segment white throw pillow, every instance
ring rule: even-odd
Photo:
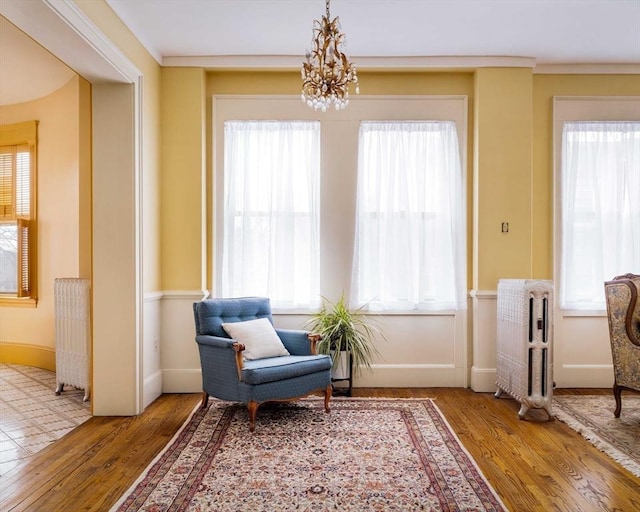
[[[223,328],[231,338],[244,345],[245,349],[243,353],[244,358],[248,360],[290,355],[275,331],[270,321],[266,318],[259,319],[241,322],[222,323]]]

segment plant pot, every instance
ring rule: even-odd
[[[347,351],[341,351],[336,365],[332,370],[332,380],[349,380],[351,371],[350,373],[349,355]],[[333,358],[333,352],[332,355]]]

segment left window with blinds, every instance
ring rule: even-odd
[[[35,276],[36,260],[36,225],[35,204],[37,129],[37,121],[0,126],[0,301],[11,304],[34,303],[37,297]]]

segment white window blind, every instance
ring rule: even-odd
[[[0,147],[0,293],[14,295],[18,297],[29,296],[31,289],[30,264],[30,243],[29,234],[32,217],[31,200],[31,149],[27,143],[22,145]]]
[[[223,239],[221,287],[222,294],[227,297],[257,295],[269,297],[274,308],[302,308],[318,305],[320,289],[319,263],[320,241],[319,209],[320,185],[320,123],[315,121],[227,121],[224,125],[224,182]]]
[[[367,303],[370,310],[427,310],[464,309],[466,305],[464,191],[457,134],[454,121],[391,121],[387,122],[361,122],[359,138],[357,210],[352,291],[352,301],[360,305]]]
[[[18,148],[15,159],[16,183],[16,217],[27,219],[30,217],[31,209],[31,181],[30,170],[31,168],[29,147],[26,145]]]
[[[15,152],[14,148],[8,147],[0,149],[0,219],[15,219],[15,193],[14,163],[15,159],[14,156]]]
[[[561,223],[560,308],[580,310],[605,310],[605,302],[603,282],[628,272],[640,273],[640,122],[565,122],[563,126],[561,165]]]

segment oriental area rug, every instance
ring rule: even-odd
[[[412,399],[336,398],[332,400],[330,415],[324,412],[322,399],[310,398],[290,403],[262,405],[258,411],[255,433],[249,433],[248,415],[244,406],[213,400],[206,411],[197,408],[181,430],[114,507],[112,511],[305,511],[506,511],[505,507],[431,399]]]
[[[578,432],[600,450],[611,457],[636,476],[640,477],[640,396],[623,392],[622,397],[622,409],[620,418],[614,418],[615,402],[613,395],[555,395],[553,406],[554,415],[570,427]]]

